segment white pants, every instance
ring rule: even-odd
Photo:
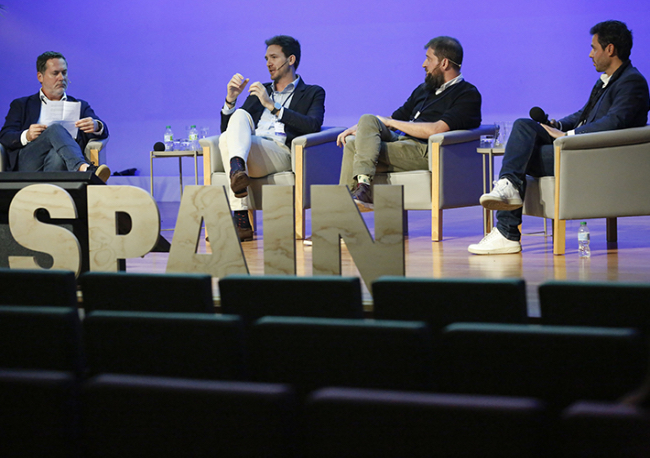
[[[279,136],[277,140],[264,137],[255,136],[255,127],[249,113],[239,108],[230,117],[227,129],[219,138],[219,147],[225,172],[229,177],[230,169],[230,160],[234,157],[241,157],[246,164],[247,174],[252,178],[260,178],[276,172],[291,170],[291,152],[284,142],[285,137]],[[229,186],[228,192],[231,209],[235,211],[248,209],[248,197],[236,198]]]

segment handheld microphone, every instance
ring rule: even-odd
[[[542,124],[549,125],[547,126],[552,126],[551,122],[549,121],[548,116],[540,107],[533,107],[532,109],[531,107],[529,114],[531,119]]]
[[[156,142],[153,147],[153,150],[156,151],[165,151],[165,144],[162,142]]]

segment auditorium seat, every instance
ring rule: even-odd
[[[81,328],[78,309],[69,307],[13,306],[0,306],[0,368],[47,370],[71,372],[80,376],[84,367],[81,340]]]
[[[75,276],[72,271],[36,269],[9,269],[1,268],[0,273],[0,284],[4,285],[0,290],[0,305],[26,305],[49,306],[77,307],[77,286]]]
[[[526,285],[524,279],[488,279],[410,278],[391,276],[378,278],[372,285],[374,318],[393,320],[417,320],[426,321],[432,329],[434,336],[438,336],[445,326],[455,322],[527,323]]]
[[[650,335],[650,284],[642,283],[587,282],[567,281],[550,281],[539,285],[539,293],[541,316],[541,322],[545,324],[583,326],[632,327],[641,330],[646,336]]]
[[[382,321],[289,317],[263,317],[252,326],[250,334],[250,355],[254,381],[293,384],[301,395],[321,387],[338,386],[406,390],[432,390],[431,368],[432,364],[431,337],[429,329],[424,322]]]
[[[91,379],[83,385],[82,404],[83,434],[87,457],[204,457],[295,457],[296,407],[291,389],[284,385],[109,375],[103,375]]]
[[[245,379],[244,345],[241,321],[237,316],[199,314],[96,311],[89,314],[83,321],[84,338],[88,357],[88,364],[91,374],[115,373],[207,379],[240,380]]]
[[[640,333],[631,329],[501,324],[457,323],[449,326],[444,330],[435,369],[440,389],[445,392],[533,397],[542,399],[555,409],[566,407],[570,403],[580,399],[603,400],[615,400],[640,385],[645,375],[648,358],[645,343]]]
[[[0,369],[0,457],[79,457],[79,430],[78,381],[73,372],[11,369]]]
[[[565,410],[561,416],[559,432],[559,449],[564,452],[563,455],[569,457],[650,457],[650,415],[647,410],[636,406],[615,403],[593,402],[582,401],[576,403]]]
[[[157,312],[206,313],[214,313],[214,307],[211,276],[206,274],[159,274],[112,272],[88,272],[79,277],[83,294],[83,305],[86,312],[99,310]]]
[[[332,318],[363,318],[360,278],[354,277],[318,276],[314,277],[268,276],[230,275],[219,280],[219,287],[222,313],[241,315],[248,325],[262,316],[294,316]]]
[[[496,456],[527,457],[544,456],[548,430],[543,404],[534,399],[421,393],[340,388],[326,388],[310,394],[306,406],[306,425],[305,456],[309,458],[382,457],[410,457]]]

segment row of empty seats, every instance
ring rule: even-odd
[[[634,329],[478,323],[457,323],[447,326],[436,340],[426,322],[410,321],[366,320],[265,316],[246,329],[239,317],[230,315],[100,311],[91,312],[81,321],[76,309],[62,307],[0,306],[0,368],[67,371],[81,378],[106,373],[164,376],[204,379],[250,381],[291,384],[300,396],[326,386],[536,397],[558,409],[578,399],[615,400],[642,384],[647,366],[648,354],[644,337]]]
[[[80,384],[69,373],[48,371],[24,371],[0,369],[0,456],[92,457],[139,456],[174,457],[337,457],[525,456],[538,457],[648,456],[650,423],[647,413],[636,407],[616,404],[579,402],[558,414],[549,412],[542,401],[529,398],[423,393],[345,388],[327,388],[313,392],[303,403],[299,402],[290,386],[278,384],[214,381],[107,374],[94,377]]]
[[[525,282],[521,279],[438,279],[383,277],[372,284],[373,302],[372,317],[378,319],[426,321],[434,332],[438,332],[447,325],[456,322],[528,323]],[[219,280],[221,313],[241,315],[247,325],[263,316],[301,316],[360,319],[364,317],[360,279],[351,277],[301,277],[232,275]],[[107,310],[207,313],[215,313],[211,279],[208,275],[192,274],[147,274],[90,272],[80,278],[84,311]],[[650,329],[650,284],[638,283],[570,282],[550,281],[539,286],[541,324],[620,327],[635,327],[647,334]],[[0,274],[0,283],[12,286],[0,290],[0,304],[15,305],[77,306],[76,282],[71,272],[2,270]]]

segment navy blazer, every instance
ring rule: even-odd
[[[7,150],[9,162],[8,171],[14,171],[17,165],[18,150],[23,147],[21,140],[22,132],[29,129],[30,125],[38,123],[40,116],[41,105],[40,94],[38,93],[33,95],[16,99],[12,102],[3,127],[0,131],[0,142],[4,145]],[[102,134],[98,136],[91,134],[87,134],[79,129],[76,140],[83,152],[88,142],[95,139],[103,139],[108,138],[108,128],[105,122],[98,118],[90,106],[86,101],[76,99],[68,95],[67,100],[73,102],[81,102],[81,106],[80,119],[90,117],[101,121],[104,127]]]
[[[280,121],[285,124],[286,139],[285,143],[289,148],[293,139],[298,136],[316,132],[319,132],[323,123],[325,108],[324,109],[325,92],[322,87],[315,85],[306,85],[300,77],[288,107],[285,107]],[[249,95],[241,108],[250,114],[256,127],[265,109],[256,95]],[[231,115],[225,115],[221,111],[221,133],[226,130]],[[272,90],[271,83],[263,84],[270,96]]]
[[[594,107],[589,114],[585,124],[576,128],[584,108],[560,120],[563,132],[575,129],[576,134],[604,131],[645,126],[647,122],[647,115],[650,108],[650,99],[647,81],[639,71],[628,60],[612,75],[612,79]],[[602,84],[600,80],[595,84]]]

